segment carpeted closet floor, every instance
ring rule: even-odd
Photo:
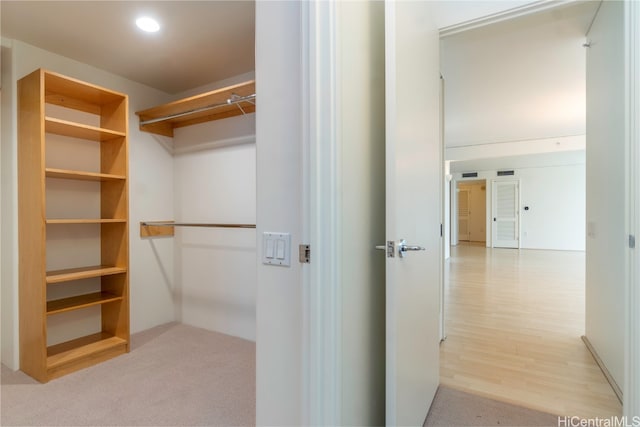
[[[44,384],[39,383],[21,372],[14,372],[2,365],[1,408],[0,425],[96,426],[101,425],[140,426],[178,426],[195,425],[218,426],[247,426],[255,424],[255,343],[189,326],[174,323],[157,327],[132,336],[132,352],[87,369],[76,372]]]
[[[251,426],[255,425],[255,343],[182,324],[172,323],[132,335],[132,352],[87,369],[76,372],[44,384],[39,383],[20,371],[14,372],[2,365],[0,426]],[[447,388],[440,387],[424,426],[471,426],[508,425],[531,426],[557,425],[557,417]]]

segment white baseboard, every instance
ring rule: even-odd
[[[587,337],[583,336],[581,337],[587,348],[592,355],[598,366],[599,366],[605,377],[611,386],[614,392],[621,403],[623,402],[623,393],[621,389],[616,382],[606,367]]]

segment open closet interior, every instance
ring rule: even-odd
[[[139,236],[147,245],[154,246],[159,238],[172,238],[174,242],[174,287],[172,293],[175,299],[176,320],[194,326],[255,340],[256,220],[256,178],[255,119],[256,103],[255,80],[249,79],[135,112],[139,118],[139,130],[155,135],[159,140],[170,138],[174,180],[173,185],[174,217],[170,219],[151,215],[141,218]]]
[[[19,81],[20,251],[20,316],[21,370],[43,382],[129,351],[128,137],[128,96],[39,68]],[[249,339],[255,339],[255,118],[255,84],[252,79],[138,111],[140,131],[158,135],[157,142],[172,155],[174,214],[170,221],[155,216],[140,222],[139,242],[157,252],[157,238],[172,238],[174,257],[168,261],[156,256],[156,267],[160,272],[173,271],[173,278],[164,273],[172,297],[176,321]]]

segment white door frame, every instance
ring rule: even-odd
[[[626,145],[627,170],[625,176],[627,186],[626,203],[627,230],[630,236],[640,237],[640,155],[640,85],[640,2],[633,1],[625,1],[625,22],[625,82],[627,98],[625,103]],[[628,248],[627,265],[625,325],[625,370],[623,389],[623,413],[631,423],[632,416],[640,416],[640,246],[637,241],[635,249]]]
[[[305,149],[303,163],[304,234],[312,249],[311,262],[303,277],[303,299],[302,303],[303,333],[302,365],[303,373],[303,392],[302,425],[341,425],[340,402],[341,398],[340,335],[340,260],[341,222],[339,212],[340,194],[338,112],[339,89],[337,83],[337,6],[335,2],[311,1],[301,3],[302,22],[303,118],[303,145]]]
[[[331,2],[303,2],[302,9],[303,63],[303,140],[304,152],[303,167],[304,235],[314,247],[313,260],[303,277],[304,292],[302,305],[304,324],[303,350],[303,423],[309,425],[338,425],[341,375],[338,365],[339,339],[336,318],[339,314],[337,254],[337,244],[339,236],[339,218],[336,214],[338,201],[337,192],[336,126],[335,47],[336,40],[335,23],[335,5]],[[627,225],[630,234],[640,237],[640,187],[636,184],[640,179],[640,124],[638,118],[640,114],[640,3],[626,0],[625,4],[626,76],[629,91],[626,105],[628,162]],[[624,416],[640,416],[640,248],[638,243],[635,249],[628,249],[628,267],[625,348]]]

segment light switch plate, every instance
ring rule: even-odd
[[[263,264],[282,266],[290,266],[291,264],[290,260],[291,256],[291,238],[290,233],[270,232],[264,232],[263,237],[262,254]]]

